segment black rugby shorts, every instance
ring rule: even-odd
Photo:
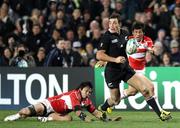
[[[105,70],[105,79],[108,87],[113,89],[114,88],[119,88],[119,85],[122,79],[125,83],[126,82],[135,74],[135,72],[128,64],[126,67],[117,69],[117,68],[106,67]]]

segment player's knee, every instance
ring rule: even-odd
[[[25,116],[30,115],[30,112],[28,108],[24,108],[20,110],[19,113],[21,115],[23,116],[21,117],[27,117]]]
[[[31,105],[25,108],[25,109],[28,113],[27,112],[27,116],[36,116],[37,114],[36,109],[35,111],[35,106],[33,105]]]
[[[150,82],[148,86],[149,96],[153,96],[154,94],[154,85],[151,83]]]
[[[151,82],[150,91],[150,92],[154,93],[154,87],[152,83]]]
[[[144,97],[148,97],[149,95],[149,91],[146,87],[145,89],[141,90],[141,92]]]

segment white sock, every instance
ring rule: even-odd
[[[15,120],[19,119],[21,117],[19,113],[13,115]]]
[[[21,117],[19,113],[16,114],[8,116],[3,120],[5,121],[13,121],[17,120]]]
[[[52,121],[54,119],[52,117],[48,117],[48,121]]]
[[[21,117],[19,113],[17,113],[16,116],[18,119]]]

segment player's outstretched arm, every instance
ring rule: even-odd
[[[106,122],[110,120],[109,119],[106,114],[107,113],[104,113],[96,109],[92,114],[93,115],[97,118],[101,120]]]
[[[76,115],[82,120],[88,122],[94,121],[92,119],[83,112],[80,110],[76,111],[75,110]]]

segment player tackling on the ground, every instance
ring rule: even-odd
[[[95,108],[95,107],[92,103],[92,102],[89,98],[92,92],[93,87],[91,83],[92,82],[82,82],[78,87],[77,89],[52,97],[45,99],[45,100],[34,105],[31,105],[22,109],[17,113],[13,115],[8,116],[3,120],[6,121],[12,121],[28,117],[37,116],[40,121],[44,122],[49,121],[54,121],[52,120],[59,121],[71,121],[72,119],[72,117],[68,114],[73,111],[75,112],[75,113],[81,120],[89,122],[93,120],[82,111],[82,108],[86,108],[88,112],[89,112],[94,116],[99,119],[104,121],[108,121],[106,114],[103,113]]]

